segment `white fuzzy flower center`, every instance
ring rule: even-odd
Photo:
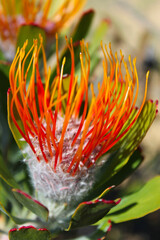
[[[70,201],[79,199],[92,187],[94,180],[94,176],[95,166],[88,169],[81,161],[79,165],[75,175],[73,176],[69,173],[66,172],[80,144],[82,135],[83,129],[79,135],[74,145],[75,146],[71,146],[73,140],[78,130],[80,122],[80,119],[70,118],[65,134],[63,145],[62,162],[57,164],[56,172],[53,170],[55,161],[55,156],[56,152],[52,144],[53,157],[50,157],[49,151],[47,145],[47,143],[43,143],[43,148],[48,160],[48,165],[44,160],[39,146],[39,142],[37,137],[31,138],[32,143],[36,151],[36,153],[41,161],[39,163],[31,150],[25,149],[29,155],[29,159],[27,161],[33,182],[34,186],[37,191],[39,196],[43,195],[44,196],[55,201],[60,201],[69,203]],[[58,115],[56,126],[56,134],[57,144],[60,140],[63,126],[64,119]],[[94,162],[95,154],[100,150],[100,146],[97,146],[93,152],[89,155],[88,162]],[[85,139],[83,149],[89,141],[89,137]],[[45,128],[46,124],[44,121],[43,125]]]

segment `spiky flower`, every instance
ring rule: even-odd
[[[81,41],[81,51],[80,55],[81,71],[81,78],[75,77],[74,53],[72,41],[68,42],[66,37],[67,45],[70,51],[71,57],[71,71],[67,78],[64,75],[64,68],[66,59],[64,57],[61,68],[59,63],[58,48],[58,39],[57,42],[57,74],[54,79],[51,79],[51,69],[47,67],[45,55],[42,40],[38,48],[37,39],[28,53],[25,52],[27,41],[22,49],[18,50],[10,69],[10,90],[8,93],[8,104],[11,118],[16,128],[22,137],[21,141],[28,142],[27,146],[22,149],[26,157],[26,161],[28,165],[35,189],[37,190],[39,197],[44,196],[55,201],[70,202],[79,198],[91,188],[94,182],[95,171],[103,162],[96,161],[112,148],[127,133],[139,116],[144,104],[146,98],[148,73],[146,79],[146,86],[143,100],[139,110],[135,111],[135,106],[138,94],[138,85],[139,87],[135,58],[132,63],[129,56],[130,73],[121,51],[121,57],[119,61],[116,53],[114,58],[110,45],[108,52],[107,46],[101,45],[104,56],[103,65],[103,70],[104,74],[102,83],[98,85],[98,96],[95,95],[93,84],[91,82],[89,90],[90,57],[88,50],[88,45]],[[44,76],[40,73],[38,60],[40,51],[43,54]],[[65,81],[69,81],[69,86],[67,92],[63,89]],[[90,89],[92,97],[90,104],[88,94]],[[26,67],[26,61],[30,56],[30,63]]]
[[[58,10],[55,1],[49,0],[43,1],[45,0],[23,0],[19,1],[15,0],[0,0],[0,45],[3,51],[6,45],[7,49],[15,46],[18,32],[20,27],[23,25],[32,25],[37,26],[45,30],[46,34],[51,35],[55,35],[55,33],[61,31],[63,27],[71,21],[77,12],[81,9],[85,2],[85,0],[80,1],[76,0],[63,0],[61,4],[58,5]],[[4,42],[5,39],[5,44]]]

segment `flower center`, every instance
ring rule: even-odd
[[[79,199],[84,193],[90,189],[93,184],[94,178],[94,174],[93,172],[95,168],[94,165],[89,169],[81,162],[85,157],[83,154],[75,175],[73,177],[71,173],[67,173],[67,170],[78,149],[81,139],[83,128],[76,141],[74,145],[71,145],[76,134],[78,130],[79,126],[81,120],[76,118],[71,117],[68,124],[63,142],[62,159],[61,163],[57,164],[56,172],[54,171],[54,167],[56,151],[52,143],[51,144],[53,155],[51,158],[48,148],[47,142],[43,142],[43,146],[44,152],[48,160],[48,164],[44,161],[42,153],[39,144],[38,137],[31,137],[31,140],[36,152],[36,153],[40,160],[40,162],[36,160],[38,159],[33,155],[32,151],[29,151],[29,155],[31,153],[32,157],[27,160],[33,181],[35,187],[38,192],[43,194],[46,197],[54,199],[56,201],[64,201],[68,202],[74,199]],[[59,143],[61,136],[63,126],[64,118],[59,115],[57,116],[55,136],[56,138],[56,143]],[[98,145],[90,155],[88,159],[87,163],[94,163],[95,156],[101,147]],[[87,137],[85,140],[83,147],[84,148],[91,138]],[[44,120],[43,124],[44,130],[47,124]]]

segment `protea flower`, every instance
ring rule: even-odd
[[[24,0],[20,1],[12,0],[0,0],[0,36],[1,46],[2,50],[10,48],[12,52],[16,44],[17,35],[19,30],[22,25],[32,25],[44,29],[47,35],[55,35],[55,33],[61,31],[64,26],[70,22],[75,15],[81,8],[84,4],[85,0],[80,1],[76,0],[64,0],[63,2],[55,12],[55,7],[54,9],[55,2],[50,0],[45,1],[41,0],[36,1],[32,0]]]
[[[135,106],[138,94],[138,89],[139,83],[136,68],[136,60],[134,59],[132,64],[129,56],[129,68],[125,61],[122,53],[119,61],[116,53],[114,57],[110,45],[108,50],[107,45],[101,44],[104,57],[103,64],[103,80],[101,84],[98,84],[98,93],[96,97],[93,84],[92,82],[89,88],[90,59],[88,45],[81,41],[81,51],[80,55],[81,71],[81,78],[75,75],[74,52],[72,40],[69,42],[66,37],[67,45],[70,51],[71,57],[71,69],[70,73],[67,77],[64,72],[65,57],[60,67],[58,52],[58,39],[57,42],[57,74],[54,79],[51,79],[51,69],[47,65],[42,40],[38,48],[37,40],[35,40],[29,52],[25,53],[27,41],[22,48],[18,50],[10,69],[10,89],[8,92],[8,107],[13,125],[9,124],[13,132],[13,126],[18,130],[15,137],[22,149],[26,159],[34,186],[38,193],[40,201],[44,197],[51,200],[51,202],[55,201],[70,203],[80,199],[92,186],[94,182],[95,171],[103,164],[103,155],[112,149],[124,136],[128,132],[139,116],[144,105],[147,91],[148,72],[146,76],[146,86],[143,100],[141,105],[137,111]],[[39,71],[39,53],[42,52],[43,57],[44,75]],[[69,85],[68,90],[64,89],[64,85],[65,81],[69,81]],[[26,66],[26,61],[30,56],[30,61],[28,66]],[[92,96],[89,105],[89,90]],[[130,66],[131,74],[128,71]],[[27,146],[22,144],[24,142]]]

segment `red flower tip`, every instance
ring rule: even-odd
[[[31,199],[36,203],[40,205],[45,208],[46,208],[43,204],[38,201],[34,199],[29,195],[21,190],[17,189],[13,189],[11,190],[21,194],[25,196],[26,198]]]
[[[107,231],[108,232],[110,232],[112,227],[112,223],[111,220],[108,220],[108,222],[110,225]]]
[[[8,88],[7,93],[8,94],[10,94],[11,90],[11,88]]]
[[[91,8],[91,9],[86,10],[82,15],[82,16],[86,15],[90,13],[94,13],[95,11],[95,10]]]
[[[97,200],[83,202],[82,204],[91,205],[93,204],[102,202],[106,204],[111,204],[116,205],[121,201],[118,201],[122,199],[120,199],[116,202],[113,200],[99,199],[95,199]]]
[[[121,199],[119,199],[115,202],[116,204],[117,206],[121,201]]]
[[[107,235],[107,233],[111,231],[112,225],[111,220],[108,220],[108,224],[109,224],[107,231],[106,232]],[[105,236],[101,238],[96,239],[99,240],[105,240],[106,239],[106,235]]]
[[[39,228],[38,231],[48,231],[48,229],[44,228]]]
[[[18,230],[25,229],[33,229],[37,230],[34,226],[30,225],[28,226],[23,226],[18,229]]]
[[[22,226],[19,228],[18,229],[16,228],[11,229],[9,232],[19,231],[25,229],[34,229],[40,231],[48,231],[48,229],[44,228],[40,228],[38,229],[31,225],[27,226]]]
[[[26,198],[31,199],[31,196],[19,189],[12,189],[12,191],[19,193],[25,196]]]
[[[12,232],[17,231],[17,228],[13,228],[12,230],[11,228],[9,232]]]
[[[46,208],[42,203],[37,200],[34,200],[34,202],[40,205],[44,208]]]

